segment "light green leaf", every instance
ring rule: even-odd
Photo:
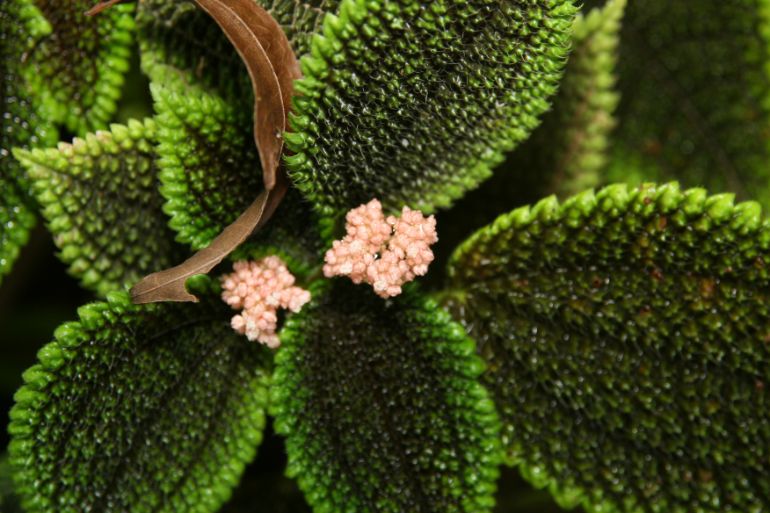
[[[570,29],[576,8],[567,0],[509,0],[497,2],[436,0],[427,4],[413,0],[384,1],[343,0],[337,16],[326,15],[322,36],[312,38],[311,55],[302,58],[303,78],[296,83],[295,114],[290,121],[295,133],[286,135],[287,145],[298,154],[286,158],[292,177],[307,196],[326,214],[333,214],[378,197],[390,211],[404,204],[429,212],[448,205],[490,175],[490,167],[500,163],[503,154],[527,137],[548,105],[548,99],[555,91],[567,53]]]
[[[491,510],[499,457],[498,422],[492,401],[477,379],[484,366],[474,353],[475,345],[448,316],[413,292],[387,303],[368,289],[345,280],[314,287],[312,303],[289,319],[282,333],[282,346],[277,355],[271,399],[276,431],[287,436],[288,474],[296,478],[315,512],[482,512]]]
[[[559,92],[554,100],[552,109],[543,118],[543,122],[534,132],[507,160],[500,173],[506,173],[506,191],[527,182],[526,174],[536,174],[541,181],[540,187],[543,191],[565,195],[573,194],[598,184],[607,163],[609,137],[615,125],[613,114],[619,99],[615,89],[615,74],[621,22],[627,0],[609,0],[605,6],[579,15],[574,22],[572,51]]]
[[[242,110],[213,93],[208,93],[197,87],[173,87],[168,89],[155,85],[152,90],[156,101],[159,146],[161,191],[167,200],[164,209],[172,218],[170,224],[178,233],[177,239],[192,246],[196,250],[206,247],[227,226],[237,218],[263,189],[260,161],[253,139],[251,109]],[[318,265],[323,243],[318,220],[311,207],[296,190],[291,189],[266,227],[257,232],[238,253],[252,258],[277,253],[289,260],[296,273],[298,267],[305,269]]]
[[[28,194],[28,184],[20,167],[10,154],[13,147],[27,147],[52,144],[57,138],[56,130],[42,117],[20,74],[20,63],[35,41],[45,33],[48,27],[38,11],[26,0],[5,0],[0,3],[0,36],[2,40],[0,47],[0,279],[9,272],[22,247],[28,239],[29,231],[35,223],[35,218]]]
[[[237,53],[222,31],[212,19],[192,2],[187,0],[144,0],[138,6],[137,19],[142,57],[142,67],[153,82],[166,85],[171,80],[182,80],[204,86],[222,96],[232,103],[253,108],[253,94],[247,72]],[[282,25],[297,55],[301,55],[308,51],[310,35],[318,31],[323,13],[335,9],[340,0],[312,0],[300,2],[295,0],[257,0]]]
[[[460,246],[451,261],[447,304],[476,340],[489,368],[483,379],[494,395],[503,423],[503,438],[508,458],[537,486],[547,486],[567,507],[582,502],[590,512],[738,513],[763,511],[770,493],[766,470],[770,452],[770,387],[766,386],[770,347],[770,223],[762,219],[758,203],[733,204],[732,195],[708,196],[703,189],[680,190],[676,183],[630,190],[623,184],[574,196],[560,205],[553,197],[503,216]]]
[[[41,96],[51,120],[65,124],[69,130],[79,135],[98,129],[105,128],[115,112],[125,75],[129,68],[130,49],[133,39],[133,6],[129,4],[118,5],[96,16],[88,17],[83,13],[95,5],[94,0],[33,0],[50,25],[52,31],[31,50],[25,66],[25,74],[33,91]]]
[[[162,198],[158,191],[156,156],[153,146],[156,129],[153,120],[143,122],[133,121],[126,126],[113,125],[111,132],[97,132],[70,144],[62,143],[55,149],[15,152],[34,183],[34,190],[64,262],[70,265],[70,273],[81,280],[84,286],[102,295],[133,283],[146,274],[174,264],[184,253],[173,242],[173,233],[167,226],[168,219],[162,210]]]
[[[619,122],[613,146],[613,157],[607,180],[631,183],[677,179],[687,186],[705,186],[713,190],[730,190],[744,199],[757,199],[767,205],[770,200],[770,185],[768,127],[770,121],[770,4],[765,0],[695,1],[673,2],[666,0],[635,0],[629,3],[624,19],[619,60],[619,84],[621,99],[617,114]]]
[[[268,393],[269,353],[234,332],[228,323],[229,308],[216,298],[199,304],[132,305],[126,293],[111,294],[107,303],[95,303],[80,309],[80,322],[66,323],[56,330],[56,340],[39,352],[40,363],[25,372],[25,385],[17,392],[9,429],[13,439],[9,448],[18,490],[28,513],[99,511],[105,513],[174,512],[215,512],[228,497],[261,440]]]

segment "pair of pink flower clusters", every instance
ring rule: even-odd
[[[354,283],[370,283],[378,295],[384,298],[392,297],[401,293],[403,284],[427,273],[428,267],[435,257],[429,246],[438,240],[435,217],[424,217],[421,212],[404,207],[400,218],[384,215],[380,202],[375,199],[350,211],[346,218],[346,235],[343,240],[334,242],[332,248],[325,254],[324,276],[349,276]],[[277,311],[280,307],[297,313],[310,299],[310,292],[294,285],[295,279],[278,256],[270,256],[258,261],[239,261],[234,264],[234,272],[222,277],[222,299],[233,308],[243,311],[232,318],[231,324],[234,330],[247,336],[248,340],[256,340],[272,348],[277,348],[281,343],[276,333],[278,320]]]
[[[325,255],[324,273],[326,277],[339,276],[348,276],[356,284],[365,282],[373,286],[375,293],[384,298],[396,296],[401,293],[403,284],[427,273],[428,267],[434,258],[430,245],[438,241],[435,216],[424,217],[422,212],[403,207],[400,219],[394,216],[385,217],[380,202],[375,199],[368,203],[352,210],[346,216],[346,235],[343,240],[334,242],[332,247]]]

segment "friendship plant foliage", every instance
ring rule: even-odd
[[[34,224],[43,223],[69,273],[94,298],[51,334],[14,397],[7,427],[10,443],[0,450],[0,511],[36,513],[206,513],[239,511],[230,500],[265,439],[278,434],[285,449],[285,473],[301,491],[303,511],[322,513],[516,513],[521,506],[501,501],[512,471],[564,508],[594,513],[763,513],[770,507],[770,222],[761,210],[770,205],[770,0],[170,0],[0,0],[0,281],[23,264]],[[255,492],[247,511],[291,511],[261,507]]]

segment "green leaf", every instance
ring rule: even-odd
[[[95,303],[79,309],[80,322],[65,323],[56,330],[56,340],[39,352],[40,362],[24,374],[26,384],[16,393],[9,431],[13,437],[9,448],[18,490],[28,513],[97,511],[105,513],[162,512],[215,512],[228,497],[260,443],[265,422],[269,360],[267,351],[233,332],[228,323],[229,308],[216,298],[199,304],[132,305],[126,293],[112,293],[107,303]]]
[[[499,461],[498,422],[492,401],[477,379],[484,366],[474,353],[475,345],[447,315],[413,292],[392,301],[382,301],[369,289],[342,279],[313,288],[313,302],[289,319],[282,333],[282,346],[277,355],[271,399],[276,431],[287,436],[288,476],[295,477],[315,512],[482,512],[491,510]]]
[[[306,195],[327,215],[344,210],[378,197],[390,211],[404,204],[430,212],[448,205],[490,175],[490,167],[502,161],[502,155],[529,135],[556,89],[568,49],[570,29],[575,9],[569,0],[434,1],[427,4],[413,0],[383,1],[343,0],[337,16],[327,15],[322,35],[312,39],[311,54],[302,59],[303,78],[296,82],[295,114],[290,121],[295,133],[286,135],[287,145],[297,154],[286,159],[291,175]]]
[[[65,124],[69,130],[81,135],[93,130],[105,128],[115,112],[125,75],[129,68],[130,49],[133,39],[133,6],[129,4],[118,5],[97,16],[87,17],[84,13],[96,3],[92,0],[33,0],[50,24],[51,32],[34,47],[25,66],[25,73],[33,91],[40,95],[52,120]]]
[[[18,498],[15,493],[11,477],[11,470],[5,455],[0,456],[0,512],[7,513],[22,513],[21,507],[19,503]]]
[[[253,94],[246,70],[234,48],[214,21],[193,3],[185,0],[144,0],[138,5],[137,20],[143,68],[154,83],[167,84],[171,80],[179,79],[207,87],[231,102],[244,106],[251,106]],[[310,34],[317,32],[324,12],[333,10],[340,0],[316,0],[299,2],[295,0],[257,0],[283,27],[297,55],[301,55],[308,51]]]
[[[619,99],[615,89],[616,82],[615,75],[621,21],[627,0],[609,0],[605,6],[577,16],[573,28],[573,47],[558,94],[554,100],[552,110],[545,115],[541,124],[527,141],[514,151],[500,171],[506,173],[507,189],[512,189],[527,181],[525,175],[534,173],[540,177],[543,192],[570,195],[598,184],[607,163],[609,137],[615,125],[613,114]]]
[[[566,507],[581,502],[591,511],[698,513],[761,512],[770,495],[766,471],[770,450],[770,387],[766,386],[770,335],[770,222],[762,219],[758,203],[733,204],[732,194],[710,196],[702,189],[680,190],[676,183],[632,189],[618,185],[572,197],[560,205],[553,197],[503,216],[463,244],[451,259],[448,305],[475,338],[489,369],[482,379],[494,395],[503,423],[503,438],[509,462],[519,465],[525,477],[539,486],[547,486]]]
[[[30,230],[34,227],[36,220],[34,213],[20,193],[16,184],[3,177],[0,180],[0,284],[2,281],[2,277],[10,272],[12,267],[19,255],[21,248],[27,243]]]
[[[35,223],[35,218],[28,194],[28,184],[19,165],[10,154],[13,147],[27,147],[52,144],[57,138],[56,130],[45,121],[29,92],[20,74],[20,62],[35,40],[47,31],[46,23],[32,4],[23,0],[5,0],[0,3],[0,36],[2,40],[0,47],[0,279],[9,272],[22,247],[28,239],[29,231]]]
[[[204,248],[243,212],[263,189],[261,166],[252,133],[252,111],[241,109],[218,96],[196,87],[178,87],[164,88],[154,84],[152,89],[156,104],[159,144],[161,191],[167,201],[163,209],[172,217],[170,224],[178,233],[177,239],[197,250]],[[295,271],[297,266],[306,270],[318,264],[318,256],[324,246],[317,217],[298,191],[291,189],[266,227],[256,233],[238,254],[248,254],[251,258],[277,253],[290,261]]]
[[[153,146],[156,130],[154,121],[148,120],[143,123],[136,121],[129,122],[128,126],[113,125],[110,132],[96,132],[70,144],[62,143],[55,149],[16,152],[17,157],[24,165],[34,183],[34,190],[64,262],[70,265],[70,273],[81,280],[84,286],[101,294],[130,285],[146,274],[176,263],[184,254],[173,242],[173,232],[167,227],[167,218],[162,209],[163,200],[158,191],[156,156]]]
[[[767,126],[770,122],[770,24],[770,4],[764,0],[718,2],[700,1],[636,0],[628,4],[622,31],[619,65],[619,85],[621,97],[617,115],[619,122],[614,142],[612,163],[607,180],[632,183],[678,179],[686,186],[705,186],[713,190],[730,190],[745,199],[757,199],[767,205],[770,200],[770,172],[767,165],[770,155]]]

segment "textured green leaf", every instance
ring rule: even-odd
[[[448,316],[412,292],[387,303],[367,289],[343,280],[313,288],[313,302],[288,321],[282,333],[282,347],[277,354],[271,402],[278,432],[287,436],[288,474],[296,478],[315,512],[481,512],[491,510],[499,457],[498,422],[492,401],[477,379],[484,366],[474,353],[475,345]]]
[[[235,50],[222,31],[210,17],[189,0],[144,0],[139,5],[137,16],[143,68],[153,82],[165,84],[171,79],[183,76],[185,80],[192,80],[214,90],[229,101],[251,106],[253,96],[250,83],[244,66]],[[310,0],[301,2],[294,0],[257,0],[282,26],[298,56],[308,51],[310,35],[318,31],[323,13],[335,9],[340,0]]]
[[[269,355],[261,346],[252,344],[229,328],[229,308],[217,299],[197,304],[132,305],[126,293],[111,293],[108,303],[97,303],[80,308],[80,322],[66,323],[56,330],[56,341],[39,351],[40,363],[25,372],[25,385],[17,392],[9,429],[12,436],[10,452],[18,489],[28,513],[97,511],[105,513],[158,512],[213,512],[227,499],[262,438],[267,398]]]
[[[615,74],[621,21],[627,0],[610,0],[605,6],[577,16],[573,28],[573,47],[559,91],[553,102],[552,110],[543,117],[543,122],[534,132],[507,160],[501,172],[508,174],[507,189],[519,186],[526,180],[522,175],[535,174],[540,177],[542,190],[563,195],[569,195],[597,185],[607,162],[609,137],[615,125],[613,114],[619,99],[615,89],[616,83]]]
[[[534,129],[557,85],[566,56],[574,7],[568,0],[477,0],[462,2],[439,0],[427,3],[411,0],[385,1],[344,0],[337,16],[326,16],[322,35],[312,39],[311,54],[302,59],[303,78],[296,83],[295,115],[290,122],[296,134],[286,134],[288,147],[298,154],[286,159],[293,179],[324,213],[334,213],[378,197],[391,211],[405,203],[428,212],[447,205],[491,174],[489,168],[502,160],[502,152],[510,150]]]
[[[553,197],[509,213],[468,240],[454,255],[449,269],[451,282],[448,305],[475,338],[489,368],[482,381],[492,390],[501,415],[507,455],[535,485],[547,486],[567,506],[583,501],[590,512],[763,512],[770,500],[770,482],[766,473],[770,452],[770,387],[766,386],[770,335],[770,222],[762,219],[758,203],[733,204],[732,195],[708,196],[703,189],[680,190],[676,183],[630,190],[624,184],[577,195],[560,205]]]
[[[156,129],[154,121],[148,120],[143,123],[132,121],[127,126],[113,125],[110,132],[96,132],[70,144],[62,143],[55,149],[15,152],[32,179],[36,195],[64,262],[70,265],[70,273],[81,280],[83,285],[101,294],[132,284],[144,275],[175,263],[184,254],[173,242],[174,235],[167,225],[167,217],[162,210],[163,199],[158,192],[159,185],[155,151],[153,147]]]
[[[21,250],[28,240],[30,231],[35,225],[35,217],[34,213],[19,191],[17,184],[4,177],[0,177],[0,284],[4,275],[9,273]]]
[[[115,112],[125,74],[129,68],[130,49],[133,39],[133,4],[118,5],[97,16],[88,17],[83,13],[96,3],[92,0],[33,0],[52,27],[51,32],[37,44],[31,52],[25,67],[25,73],[34,91],[40,95],[50,115],[56,122],[65,123],[69,130],[81,135],[93,130],[105,128]]]
[[[623,182],[677,179],[687,186],[706,186],[713,190],[729,190],[744,198],[756,198],[766,204],[770,199],[769,145],[770,100],[770,4],[765,0],[732,0],[715,2],[704,0],[673,2],[666,0],[633,0],[627,7],[622,32],[619,65],[619,84],[621,99],[618,109],[618,127],[613,145],[614,154],[608,180]]]
[[[35,218],[28,198],[28,185],[20,167],[10,154],[13,147],[26,147],[53,144],[57,137],[56,130],[45,122],[24,83],[20,73],[20,63],[36,38],[41,37],[48,28],[45,21],[31,3],[24,0],[5,0],[0,3],[0,280],[10,269],[17,257],[20,249],[26,242]]]
[[[22,513],[18,498],[15,493],[11,477],[11,469],[6,456],[0,456],[0,512],[5,513]]]
[[[178,233],[178,241],[189,244],[196,250],[206,247],[220,232],[240,215],[263,189],[261,168],[251,129],[251,110],[243,110],[212,93],[208,93],[197,87],[168,88],[153,86],[157,116],[162,192],[166,199],[165,210],[172,218],[170,224]],[[317,265],[323,245],[317,217],[297,190],[290,190],[267,226],[255,234],[239,252],[253,257],[277,253],[290,260],[293,265],[305,268]]]

